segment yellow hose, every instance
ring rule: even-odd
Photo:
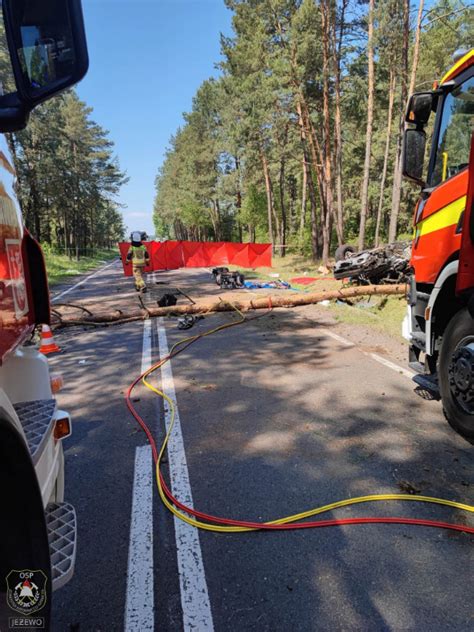
[[[168,403],[170,410],[170,423],[165,437],[161,446],[156,464],[156,476],[158,491],[163,504],[177,517],[188,524],[203,530],[226,533],[238,533],[258,530],[255,528],[226,525],[215,525],[204,522],[188,515],[176,508],[167,498],[161,485],[160,474],[161,461],[172,433],[175,422],[175,405],[171,398],[162,391],[153,386],[146,378],[169,361],[175,349],[184,344],[210,335],[227,328],[240,324],[246,320],[245,316],[233,305],[229,303],[239,315],[241,319],[217,327],[200,334],[183,339],[173,345],[167,358],[150,368],[143,376],[142,381],[145,386]],[[299,521],[313,516],[318,515],[340,508],[363,503],[377,501],[407,501],[428,503],[442,505],[473,513],[474,507],[466,504],[434,497],[403,494],[378,494],[357,497],[343,500],[264,523],[261,525],[281,525]]]

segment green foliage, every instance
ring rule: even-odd
[[[44,244],[43,249],[48,277],[49,284],[52,286],[62,282],[70,278],[89,271],[95,268],[99,265],[114,258],[119,254],[117,249],[98,249],[90,250],[83,254],[79,261],[72,262],[68,255],[54,252],[55,249],[48,244]]]
[[[92,109],[79,99],[73,90],[38,107],[33,113],[26,129],[9,137],[9,142],[18,176],[18,194],[26,225],[32,234],[44,245],[79,258],[83,252],[95,248],[109,248],[123,237],[124,229],[122,217],[115,199],[126,178],[120,170],[117,159],[113,155],[113,144],[107,137],[107,132],[91,119]]]
[[[367,114],[367,2],[348,0],[224,0],[232,14],[233,36],[221,38],[222,59],[219,78],[205,81],[196,93],[191,112],[184,116],[184,125],[171,140],[168,152],[156,178],[155,222],[160,234],[195,239],[271,240],[314,256],[314,238],[330,240],[333,251],[336,246],[337,157],[336,118],[337,89],[340,85],[341,156],[341,201],[344,242],[358,239]],[[412,62],[417,3],[410,5],[410,23],[406,51],[404,45],[403,0],[380,0],[374,4],[374,51],[375,73],[374,114],[365,242],[370,245],[374,242],[379,204],[381,212],[380,239],[387,239],[395,183],[394,174],[405,106],[401,79],[408,85]],[[473,13],[459,0],[438,0],[423,12],[416,87],[428,89],[451,66],[453,52],[473,38],[469,26]],[[399,233],[410,233],[413,207],[418,191],[403,183],[398,224]],[[324,235],[324,207],[327,189],[334,191],[328,214],[334,219]],[[306,135],[303,139],[300,111],[301,103],[307,107]],[[392,118],[389,122],[390,78],[395,77]],[[321,164],[329,153],[330,176]],[[402,69],[405,55],[409,60],[406,74]],[[329,58],[325,70],[325,36]],[[314,183],[314,195],[310,195],[309,179]],[[329,113],[324,112],[325,91]],[[306,175],[303,163],[310,165]],[[466,131],[453,130],[458,136]]]

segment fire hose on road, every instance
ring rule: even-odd
[[[474,514],[474,506],[449,500],[434,497],[404,494],[380,494],[363,496],[347,499],[267,522],[256,522],[245,520],[235,520],[203,513],[185,505],[174,497],[165,480],[161,471],[161,463],[173,430],[175,418],[175,404],[169,396],[152,385],[147,379],[163,365],[201,339],[227,329],[266,315],[273,308],[269,300],[267,313],[251,318],[246,317],[235,305],[229,304],[238,315],[238,319],[193,336],[182,339],[173,346],[168,355],[135,379],[126,393],[126,405],[135,419],[144,431],[151,446],[156,469],[156,480],[160,497],[164,505],[178,518],[195,527],[209,531],[228,533],[239,533],[260,530],[280,530],[317,528],[355,524],[374,524],[381,523],[402,524],[442,528],[474,534],[474,528],[466,525],[440,521],[399,517],[367,517],[309,521],[301,521],[343,507],[375,501],[407,501],[428,503],[447,506]],[[136,410],[132,402],[132,392],[141,380],[146,387],[165,401],[170,409],[170,422],[164,439],[159,449],[149,427]]]

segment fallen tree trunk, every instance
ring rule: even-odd
[[[60,327],[78,325],[100,325],[117,324],[155,317],[190,314],[204,314],[214,312],[234,311],[234,307],[242,311],[280,307],[295,307],[318,303],[324,300],[345,299],[361,296],[382,295],[403,295],[406,291],[406,284],[384,285],[357,286],[335,290],[329,290],[312,293],[306,293],[290,294],[284,293],[277,295],[264,296],[250,300],[240,300],[232,301],[232,296],[230,292],[228,300],[221,299],[213,302],[201,302],[190,305],[179,305],[168,307],[157,307],[151,306],[126,312],[118,310],[96,314],[84,315],[79,319],[69,315],[55,315],[61,319],[58,323],[54,323],[54,327]],[[92,306],[88,305],[88,310],[93,311]]]

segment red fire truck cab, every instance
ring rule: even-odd
[[[414,378],[422,395],[441,400],[447,420],[456,431],[468,438],[474,438],[474,216],[473,205],[474,183],[474,48],[460,57],[439,83],[435,84],[432,91],[412,94],[407,109],[403,159],[403,175],[423,188],[414,212],[414,236],[411,260],[413,274],[410,286],[408,311],[403,328],[404,336],[410,341],[410,366],[419,373]],[[425,176],[424,161],[427,140],[426,127],[433,112],[435,115],[428,168]]]

